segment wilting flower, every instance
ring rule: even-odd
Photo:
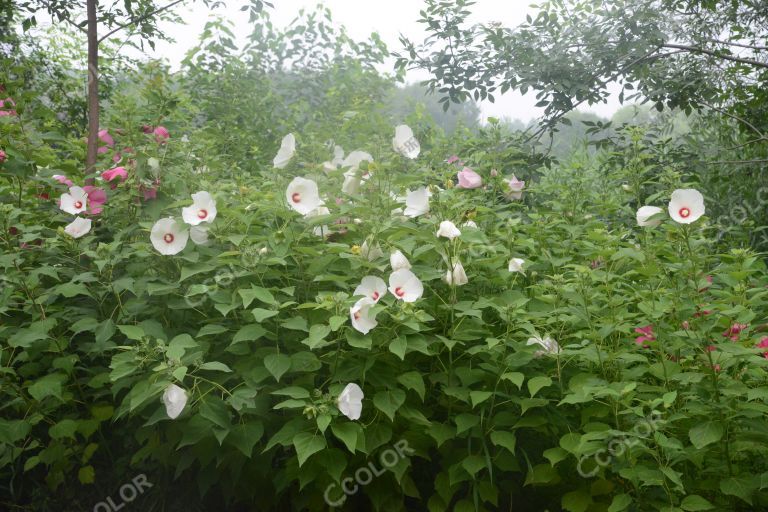
[[[340,146],[336,145],[334,148],[334,156],[332,160],[323,163],[323,168],[326,173],[328,172],[337,170],[339,166],[343,164],[344,158],[344,149]]]
[[[185,223],[195,226],[205,222],[212,223],[217,214],[216,203],[210,193],[206,191],[201,191],[191,195],[193,202],[191,206],[182,208],[182,217]]]
[[[414,302],[422,296],[423,292],[423,285],[419,279],[409,269],[401,269],[392,273],[389,278],[389,291],[398,299],[408,302]]]
[[[412,218],[425,214],[429,212],[429,198],[431,194],[426,187],[421,187],[413,191],[408,192],[405,199],[405,203],[406,207],[403,213],[406,216]]]
[[[757,345],[758,348],[768,348],[768,337],[763,337],[759,343]],[[764,351],[763,354],[764,358],[768,359],[768,351]]]
[[[325,204],[320,198],[316,182],[312,180],[300,177],[295,177],[289,184],[286,191],[286,198],[290,206],[296,211],[304,215]]]
[[[296,144],[295,137],[291,132],[282,139],[281,146],[277,154],[272,161],[275,168],[281,169],[285,168],[294,155]]]
[[[326,206],[321,206],[306,214],[305,217],[307,219],[320,216],[330,215],[330,211]],[[323,225],[321,226],[315,226],[313,229],[313,234],[320,237],[328,236],[330,233],[329,229],[327,225]]]
[[[76,215],[87,210],[87,192],[82,188],[78,186],[73,186],[69,188],[69,193],[62,194],[60,200],[60,208],[64,211],[71,214]]]
[[[165,390],[163,394],[162,399],[166,409],[166,412],[170,419],[176,419],[181,414],[185,407],[188,399],[188,396],[185,390],[174,384],[170,384]]]
[[[491,177],[494,178],[498,176],[499,174],[499,172],[495,169],[491,169],[490,174]]]
[[[441,237],[445,237],[451,240],[461,235],[461,231],[450,221],[442,221],[439,226],[436,236]]]
[[[152,132],[155,136],[156,141],[160,144],[164,144],[170,137],[170,133],[166,128],[162,126],[157,126],[159,127],[154,128],[153,132]]]
[[[189,238],[189,232],[184,224],[175,220],[172,216],[157,221],[151,229],[150,238],[153,245],[157,251],[164,255],[174,255],[182,251],[185,247]]]
[[[642,327],[637,327],[633,330],[637,333],[642,335],[635,338],[635,344],[641,345],[645,348],[648,348],[647,342],[651,342],[656,340],[656,338],[653,329],[653,325],[649,325]]]
[[[360,247],[360,254],[364,257],[370,261],[373,261],[384,256],[384,253],[378,243],[373,244],[369,245],[367,239]]]
[[[63,230],[73,238],[79,238],[83,236],[89,232],[91,228],[92,220],[83,218],[77,216],[74,221],[67,225]]]
[[[543,355],[552,354],[558,354],[561,350],[559,345],[555,340],[548,336],[542,339],[539,335],[528,339],[526,344],[527,346],[536,345],[540,345],[544,350],[537,350],[534,354],[537,358]]]
[[[99,215],[103,210],[103,206],[107,200],[106,192],[101,188],[93,186],[87,185],[82,188],[87,193],[88,201],[88,208],[86,213],[90,215]]]
[[[508,187],[507,197],[512,200],[521,200],[522,198],[523,191],[525,187],[525,181],[518,180],[513,173],[512,179],[504,180]]]
[[[637,211],[636,216],[637,224],[642,227],[653,227],[657,226],[661,224],[661,219],[650,219],[653,217],[662,212],[662,208],[654,206],[641,206]]]
[[[373,276],[364,276],[361,282],[356,288],[353,293],[354,296],[363,296],[369,298],[375,302],[378,302],[387,292],[387,285],[381,277]]]
[[[478,226],[473,220],[469,220],[462,224],[462,227],[477,229],[479,227]]]
[[[209,227],[201,225],[197,225],[191,227],[189,231],[190,237],[196,245],[203,245],[207,244],[209,239],[208,232]]]
[[[460,161],[460,159],[457,155],[453,155],[446,159],[446,163],[448,164],[452,164]]]
[[[482,177],[469,167],[465,167],[457,174],[458,182],[458,187],[465,189],[473,189],[478,188],[482,186]]]
[[[351,420],[357,420],[360,418],[362,410],[362,401],[364,397],[364,394],[361,388],[355,383],[349,383],[341,392],[337,399],[337,405],[341,413],[343,414]]]
[[[101,176],[105,181],[110,182],[119,177],[121,181],[125,181],[128,174],[127,170],[123,167],[115,167],[115,168],[102,172]]]
[[[670,217],[676,222],[684,224],[689,224],[694,222],[704,215],[705,211],[704,199],[702,194],[698,191],[694,189],[677,189],[672,194],[668,207]]]
[[[515,272],[524,273],[523,267],[525,260],[521,258],[513,258],[509,261],[508,268],[509,272]]]
[[[400,250],[396,250],[390,254],[390,264],[393,271],[404,269],[410,269],[411,265],[408,260],[403,254]]]
[[[342,186],[342,192],[349,194],[354,194],[358,193],[361,183],[365,182],[370,177],[370,173],[367,169],[361,173],[359,168],[362,161],[370,162],[374,161],[371,155],[363,151],[352,151],[343,161],[341,166],[348,169],[344,174],[345,179]]]
[[[97,151],[99,154],[106,153],[110,148],[114,146],[114,140],[113,138],[106,129],[98,131],[98,140],[106,145],[98,147]]]
[[[393,149],[407,158],[412,159],[417,158],[420,152],[420,145],[417,139],[414,137],[412,129],[406,125],[398,125],[395,130],[395,135],[393,139]]]
[[[449,269],[443,279],[447,284],[451,285],[460,286],[464,285],[468,283],[468,279],[463,266],[459,260],[456,260],[451,269]]]
[[[748,328],[749,324],[735,323],[725,331],[722,335],[727,338],[734,342],[738,340],[742,331]]]
[[[378,325],[375,317],[370,314],[370,309],[375,305],[375,301],[367,297],[364,297],[357,301],[350,309],[350,317],[353,328],[365,335]]]
[[[4,163],[7,159],[7,154],[5,151],[1,150],[0,151],[0,163]]]

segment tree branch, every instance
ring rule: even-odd
[[[677,49],[687,51],[693,53],[700,53],[712,56],[717,58],[764,68],[768,69],[768,63],[752,59],[742,58],[729,55],[723,55],[711,50],[685,45],[670,43],[666,43],[661,46],[664,48]]]
[[[98,41],[100,43],[121,30],[132,25],[135,25],[171,8],[180,3],[184,2],[186,0],[175,0],[167,5],[145,14],[134,18],[123,24],[120,24],[115,28],[101,37]]]
[[[709,104],[701,100],[697,101],[708,108],[724,115],[731,118],[744,124],[754,131],[760,138],[759,140],[766,139],[766,135],[757,128],[750,122],[736,115]]]
[[[721,44],[738,47],[751,49],[764,51],[768,51],[768,46],[758,46],[745,44],[726,41],[715,39],[705,39],[706,41],[714,43]]]

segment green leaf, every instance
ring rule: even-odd
[[[117,328],[129,339],[139,341],[145,336],[145,332],[141,327],[134,325],[117,325]]]
[[[264,336],[267,332],[260,324],[248,324],[239,329],[237,333],[234,336],[230,345],[234,345],[243,341],[254,341],[259,339]]]
[[[256,286],[253,286],[249,289],[238,290],[238,292],[242,299],[243,307],[246,308],[256,299],[266,304],[271,305],[277,304],[277,302],[273,295],[269,291],[264,288]]]
[[[398,389],[393,390],[381,391],[376,393],[373,400],[374,406],[388,416],[392,422],[394,421],[394,417],[397,410],[405,401],[406,396],[404,391]]]
[[[537,392],[543,388],[552,385],[552,379],[548,377],[544,376],[538,376],[533,378],[528,381],[528,387],[531,397],[535,396]]]
[[[704,498],[698,495],[690,495],[685,497],[682,501],[680,506],[683,510],[690,511],[700,511],[711,510],[715,508],[714,505]]]
[[[281,396],[287,396],[294,399],[306,399],[310,397],[310,392],[303,388],[295,386],[280,389],[272,392],[271,394]]]
[[[280,353],[282,354],[270,354],[264,358],[264,366],[279,383],[281,377],[291,368],[291,360],[290,356]]]
[[[236,425],[232,428],[227,438],[227,442],[231,444],[235,447],[249,459],[252,455],[254,447],[262,437],[264,430],[262,422],[251,422]]]
[[[561,502],[563,509],[572,512],[585,512],[592,502],[590,494],[582,490],[577,490],[566,493],[562,498]]]
[[[632,497],[627,494],[617,494],[613,499],[608,509],[608,512],[620,512],[628,508],[633,502]]]
[[[269,318],[275,316],[279,314],[279,312],[275,310],[269,310],[261,308],[256,308],[251,311],[256,321],[260,323]]]
[[[330,334],[331,330],[330,326],[322,324],[311,325],[309,332],[309,336],[303,343],[307,345],[312,350],[327,345],[325,338]]]
[[[501,377],[502,380],[507,380],[514,384],[519,390],[523,384],[524,378],[524,374],[519,372],[505,372]]]
[[[317,452],[326,448],[326,439],[321,435],[316,435],[305,432],[302,432],[295,435],[293,439],[293,445],[296,449],[299,467],[303,465],[310,456]]]
[[[752,494],[760,485],[751,477],[730,477],[720,481],[720,489],[724,494],[737,497],[749,504],[752,505]]]
[[[60,421],[51,427],[50,427],[48,432],[51,438],[56,439],[60,439],[66,437],[75,440],[75,433],[77,429],[78,423],[71,419],[65,419]]]
[[[198,346],[197,342],[188,334],[181,334],[174,337],[170,342],[166,351],[166,355],[169,359],[180,360],[186,352],[186,349],[197,348]]]
[[[25,438],[31,429],[31,425],[26,421],[17,419],[15,420],[7,420],[0,417],[0,443],[12,445]]]
[[[455,417],[454,420],[457,426],[456,434],[457,435],[478,425],[480,421],[479,416],[473,414],[463,413]]]
[[[463,468],[473,477],[482,469],[486,467],[486,463],[485,458],[478,455],[468,455],[461,463]]]
[[[494,445],[503,447],[513,454],[515,453],[516,441],[516,437],[514,433],[502,431],[493,431],[490,436],[491,441]]]
[[[229,408],[225,402],[218,398],[210,398],[209,394],[205,401],[200,407],[200,416],[225,430],[229,430],[231,423],[231,414]]]
[[[424,401],[425,395],[425,387],[423,379],[420,373],[415,371],[411,371],[398,376],[397,381],[407,389],[416,391],[422,401]]]
[[[402,360],[404,360],[407,348],[407,340],[405,336],[399,336],[389,343],[389,351],[396,355]]]
[[[200,365],[199,369],[203,370],[218,371],[230,373],[233,372],[231,368],[225,364],[217,361],[213,361],[211,362],[207,362]]]
[[[95,479],[95,471],[93,466],[89,465],[81,467],[78,471],[78,480],[83,484],[90,484],[94,483]]]
[[[67,379],[66,375],[56,373],[52,373],[42,377],[29,386],[28,391],[29,393],[35,400],[40,401],[49,396],[53,396],[62,401],[62,385]]]
[[[309,331],[308,324],[306,319],[302,317],[293,317],[281,323],[281,327],[292,330],[297,330],[307,332]]]
[[[472,408],[474,408],[478,405],[486,400],[492,396],[492,392],[488,391],[470,391],[469,395],[472,403]]]
[[[689,437],[693,445],[698,449],[718,441],[724,436],[724,429],[722,424],[717,421],[705,421],[696,425],[689,430]]]
[[[347,448],[351,453],[355,452],[359,437],[363,435],[363,431],[359,424],[349,421],[351,422],[334,423],[331,427],[333,434],[344,443]]]

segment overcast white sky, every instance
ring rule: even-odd
[[[331,9],[335,23],[346,26],[349,35],[358,40],[367,38],[370,33],[376,31],[391,50],[400,49],[399,37],[401,33],[418,42],[423,41],[424,31],[418,21],[423,4],[420,0],[326,0],[322,2],[315,0],[273,0],[274,8],[269,11],[275,26],[286,26],[294,19],[301,8],[312,10],[319,2]],[[227,0],[227,7],[209,11],[200,4],[177,8],[174,12],[179,15],[187,22],[186,26],[168,23],[161,28],[177,42],[171,44],[159,42],[154,56],[167,58],[172,64],[178,64],[188,49],[195,45],[206,21],[213,15],[220,15],[235,22],[235,35],[243,42],[250,32],[248,17],[238,9],[245,4],[244,0]],[[536,11],[529,6],[530,0],[476,0],[476,4],[471,7],[474,22],[497,21],[508,27],[523,23],[527,14]],[[513,92],[497,98],[495,105],[486,101],[481,104],[483,116],[518,118],[525,121],[539,116],[541,109],[536,108],[534,95],[530,93],[525,97]],[[594,105],[585,109],[609,118],[620,106],[614,95],[608,104]],[[424,79],[424,75],[411,74],[406,78],[410,83]],[[391,65],[381,71],[392,72]]]

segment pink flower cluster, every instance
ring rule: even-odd
[[[722,336],[728,338],[732,341],[738,341],[740,336],[741,332],[750,326],[747,324],[735,323],[729,328],[723,332]]]
[[[5,162],[7,159],[7,155],[5,151],[1,150],[0,151],[0,164]]]
[[[648,343],[656,340],[655,334],[653,330],[653,324],[642,327],[637,327],[633,330],[637,333],[642,335],[635,338],[635,344],[642,345],[644,349],[649,347]]]
[[[88,207],[87,214],[92,215],[99,215],[103,210],[103,206],[107,200],[106,192],[101,188],[89,185],[81,187],[87,193],[88,199],[87,203]],[[75,185],[73,182],[63,175],[54,175],[53,178],[61,184],[71,187]]]
[[[17,112],[14,108],[16,105],[13,99],[9,97],[0,101],[0,117],[10,116],[9,117],[17,116]]]
[[[763,337],[759,343],[757,345],[758,348],[768,348],[768,337]],[[763,353],[763,357],[767,359],[768,359],[768,351],[764,351]]]
[[[163,144],[170,138],[170,134],[167,128],[161,126],[153,127],[149,125],[142,125],[142,131],[146,134],[153,134],[156,140],[159,144]]]

